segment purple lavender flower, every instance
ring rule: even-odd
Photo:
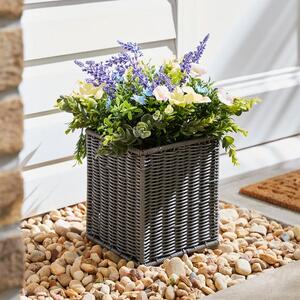
[[[167,90],[172,91],[176,88],[175,87],[172,83],[170,78],[164,73],[163,66],[161,66],[156,75],[154,78],[153,87],[153,89],[158,86],[160,85],[164,85],[169,89]]]
[[[126,43],[118,41],[120,45],[125,51],[113,56],[104,62],[97,63],[93,61],[87,61],[84,63],[80,61],[76,60],[75,63],[85,72],[91,77],[85,80],[95,86],[104,85],[103,89],[107,93],[109,97],[113,98],[116,91],[116,83],[121,81],[126,71],[130,67],[132,67],[132,72],[134,80],[137,78],[139,83],[144,89],[148,88],[150,84],[148,79],[139,65],[138,59],[142,54],[140,47],[135,43],[128,42]]]
[[[133,78],[137,78],[139,82],[144,89],[148,88],[149,84],[150,84],[148,79],[146,75],[143,72],[142,68],[136,64],[134,64],[132,65],[133,69]]]
[[[189,74],[191,69],[191,64],[194,63],[198,63],[205,49],[207,42],[209,38],[209,34],[207,34],[197,47],[195,51],[191,51],[185,54],[182,61],[180,65],[182,72],[184,72],[187,74]],[[186,77],[184,80],[185,81]]]
[[[117,40],[119,41],[117,41],[122,48],[126,51],[130,52],[138,56],[139,57],[143,55],[141,51],[141,50],[140,46],[136,43],[128,42],[124,42]]]

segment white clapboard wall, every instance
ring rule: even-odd
[[[26,194],[23,210],[24,217],[85,200],[86,180],[85,165],[73,167],[72,155],[77,136],[71,135],[65,136],[64,131],[70,118],[69,114],[57,112],[54,107],[55,100],[61,94],[68,94],[74,87],[77,80],[85,77],[74,63],[74,59],[102,59],[118,51],[116,40],[133,41],[140,43],[147,57],[158,63],[174,54],[180,56],[193,47],[208,32],[212,35],[202,61],[211,75],[221,85],[239,95],[259,96],[265,100],[253,112],[241,118],[240,124],[250,131],[248,139],[237,139],[241,164],[239,168],[232,167],[225,156],[221,156],[221,177],[224,178],[299,156],[300,140],[296,135],[300,133],[300,70],[298,66],[298,0],[225,0],[85,0],[25,0],[25,9],[22,22],[24,32],[25,62],[24,78],[20,90],[25,104],[25,146],[20,156],[24,168],[25,190]],[[283,151],[287,146],[290,151]]]

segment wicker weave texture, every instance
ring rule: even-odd
[[[99,135],[87,130],[88,189],[87,200],[87,234],[90,239],[116,252],[120,255],[141,264],[149,264],[158,263],[167,257],[197,250],[205,246],[212,246],[217,244],[218,234],[218,178],[219,144],[216,139],[197,139],[142,151],[135,149],[128,151],[126,155],[118,156],[96,156],[100,144]]]

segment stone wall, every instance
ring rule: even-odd
[[[22,33],[19,20],[21,16],[23,8],[23,0],[0,0],[0,268],[1,272],[0,277],[0,300],[20,299],[18,295],[23,282],[23,243],[18,224],[21,217],[21,208],[23,200],[23,181],[21,171],[19,167],[18,154],[23,146],[23,106],[22,101],[18,93],[18,86],[22,79],[23,61],[23,54]]]

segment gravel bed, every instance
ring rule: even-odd
[[[256,211],[252,211],[229,204],[220,203],[220,245],[215,249],[206,249],[201,252],[165,260],[161,266],[155,266],[147,267],[143,265],[135,267],[133,262],[124,260],[114,253],[87,240],[85,229],[86,205],[79,204],[25,220],[21,224],[26,251],[25,258],[26,262],[25,281],[21,299],[58,300],[66,299],[101,300],[121,300],[130,299],[145,300],[174,299],[191,300],[201,299],[220,290],[228,288],[250,278],[300,259],[300,226],[293,226],[284,227],[275,221],[269,220]]]

